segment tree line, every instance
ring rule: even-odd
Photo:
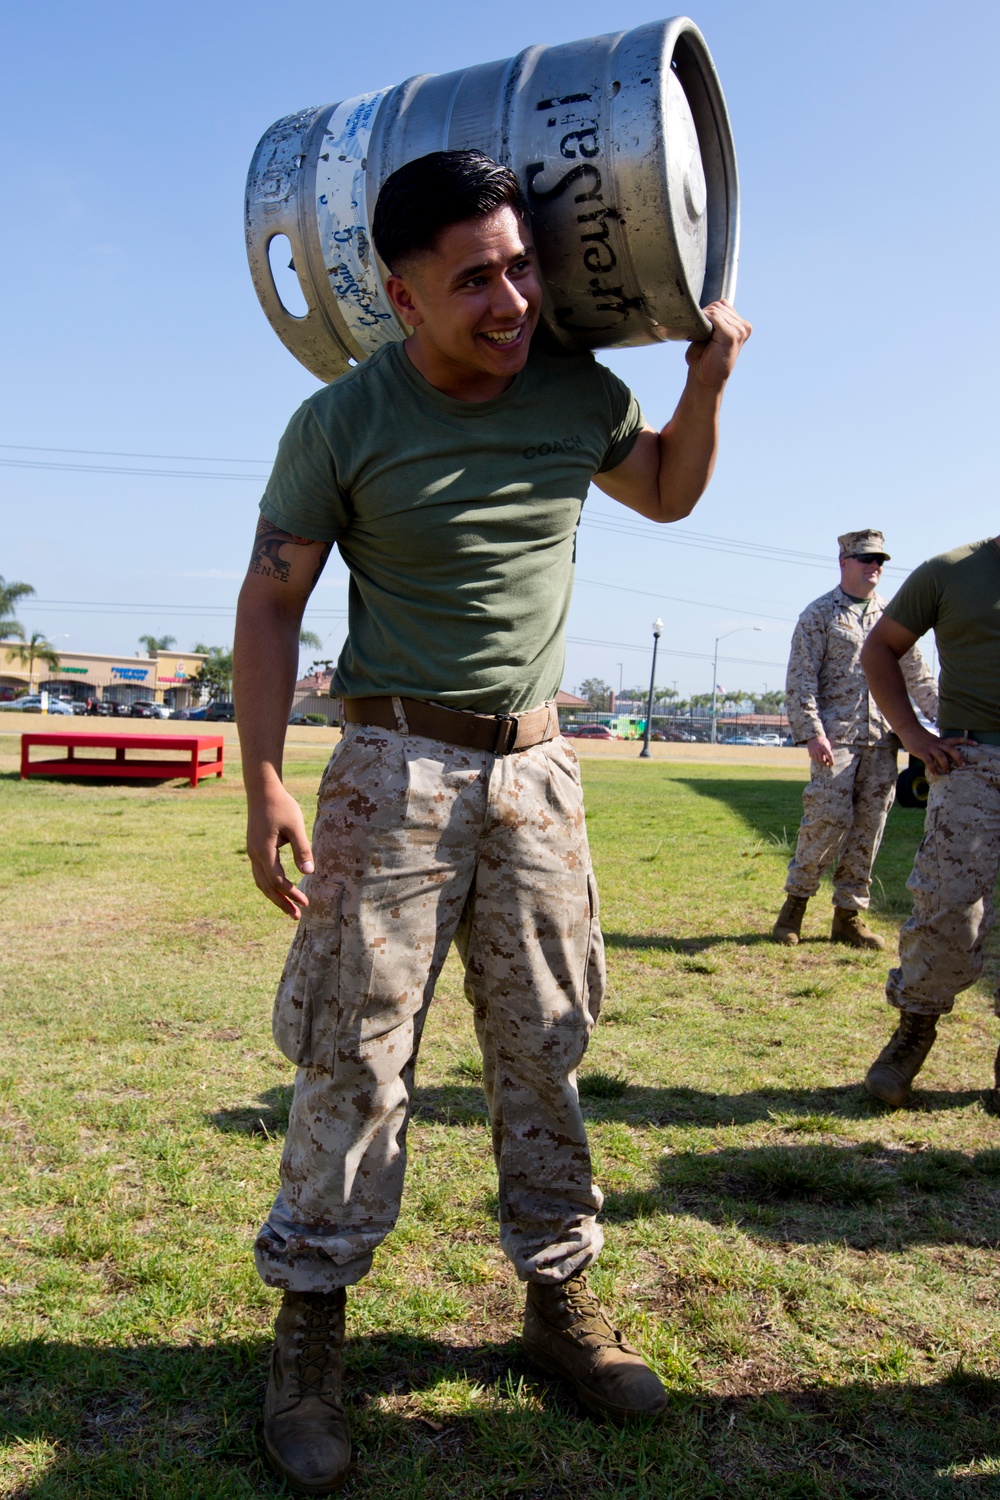
[[[598,678],[588,678],[578,687],[578,694],[587,700],[589,708],[597,712],[611,712],[611,704],[636,703],[644,714],[649,695],[648,685],[626,688],[615,695],[610,684]],[[716,708],[720,713],[724,709],[766,714],[778,714],[784,711],[785,693],[780,690],[753,691],[738,689],[727,689],[716,694]],[[674,688],[656,687],[654,691],[653,715],[670,715],[707,714],[712,711],[712,693],[693,694],[688,698],[681,698]]]

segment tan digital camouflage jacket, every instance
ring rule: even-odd
[[[900,743],[870,694],[859,659],[864,642],[885,609],[885,601],[876,593],[862,616],[839,586],[812,602],[802,613],[794,630],[786,681],[786,707],[792,734],[797,744],[825,734],[832,744],[877,746],[898,749]],[[910,696],[928,719],[937,720],[938,686],[916,644],[899,660]]]

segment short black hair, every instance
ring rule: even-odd
[[[432,152],[403,165],[389,176],[379,192],[371,225],[375,246],[383,261],[395,273],[414,255],[433,250],[440,234],[454,224],[487,216],[508,205],[522,219],[528,216],[516,174],[477,149]]]

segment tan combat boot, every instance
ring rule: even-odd
[[[909,1096],[912,1082],[922,1066],[934,1043],[938,1017],[901,1010],[899,1023],[893,1035],[870,1068],[865,1079],[865,1087],[874,1097],[895,1108],[903,1105]]]
[[[787,895],[772,931],[772,936],[777,942],[790,946],[797,945],[800,939],[801,925],[809,898]]]
[[[342,1400],[342,1353],[345,1330],[346,1291],[342,1288],[328,1294],[285,1292],[275,1325],[275,1337],[264,1409],[264,1446],[271,1465],[295,1492],[321,1497],[342,1486],[347,1476],[351,1450],[349,1427]]]
[[[591,1411],[621,1419],[631,1416],[656,1416],[667,1410],[668,1396],[662,1384],[638,1353],[610,1323],[597,1297],[588,1289],[585,1272],[557,1284],[528,1283],[522,1342],[531,1360],[547,1371],[570,1381],[578,1397]]]
[[[885,947],[884,939],[868,928],[860,912],[834,907],[830,941],[843,943],[860,949],[879,950]]]

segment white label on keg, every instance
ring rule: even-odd
[[[382,345],[405,336],[384,293],[369,238],[366,194],[368,145],[378,108],[389,90],[380,90],[340,103],[330,118],[320,152],[316,174],[317,221],[325,268],[345,322],[365,355]]]

